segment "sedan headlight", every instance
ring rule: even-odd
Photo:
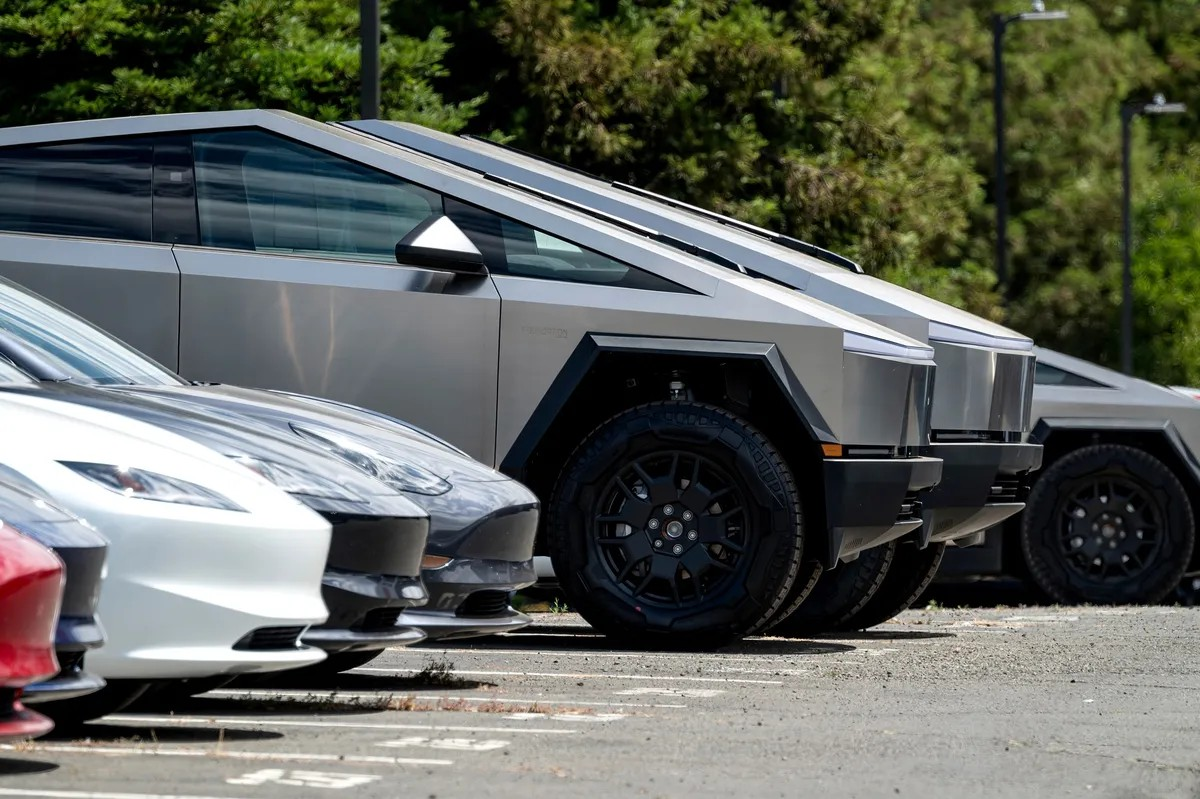
[[[414,464],[402,462],[378,452],[354,438],[329,430],[316,431],[293,423],[291,427],[296,434],[321,447],[348,463],[397,490],[425,495],[438,495],[446,493],[452,487],[449,482],[428,470]]]
[[[108,464],[80,462],[60,462],[63,466],[101,486],[126,497],[234,511],[245,512],[243,508],[221,494],[188,481],[137,468]]]
[[[290,494],[331,499],[349,499],[348,492],[336,483],[328,479],[300,469],[246,455],[233,456],[234,461],[258,474],[280,489]]]

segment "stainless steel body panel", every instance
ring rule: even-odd
[[[878,279],[854,273],[690,211],[634,194],[564,167],[483,142],[452,136],[415,125],[368,120],[346,123],[347,127],[489,175],[496,175],[639,224],[705,248],[815,298],[870,319],[917,340],[938,344],[938,335],[931,322],[988,338],[989,346],[970,359],[959,345],[945,359],[938,353],[939,381],[934,394],[945,398],[935,402],[935,429],[1022,431],[1029,429],[1029,383],[1032,379],[1033,360],[1030,340],[1018,333],[952,307]],[[985,356],[986,349],[1006,351],[1001,363]],[[1013,381],[1013,370],[1026,373],[1026,379]]]
[[[447,435],[471,455],[489,463],[494,460],[497,359],[501,302],[490,280],[458,281],[448,290],[448,276],[427,270],[178,246],[174,252],[183,276],[180,370],[193,379],[302,392],[397,412],[421,426]]]
[[[928,361],[863,357],[842,351],[842,333],[834,328],[798,326],[789,316],[788,308],[754,291],[738,292],[734,281],[718,290],[718,296],[661,294],[613,287],[550,282],[529,278],[498,275],[492,277],[504,302],[501,326],[499,407],[497,417],[497,453],[508,453],[525,423],[583,337],[590,334],[775,343],[786,362],[836,439],[845,443],[893,446],[920,446],[927,412],[921,402],[933,369]]]
[[[994,431],[1024,433],[1031,429],[1035,362],[1032,353],[1027,351],[1011,351],[934,341],[933,345],[938,366],[938,379],[935,385],[932,413],[933,430],[958,431]]]
[[[0,231],[0,274],[74,310],[120,338],[141,342],[143,351],[157,361],[172,368],[178,366],[179,320],[179,274],[169,244],[140,244],[36,235],[21,235]]]
[[[797,291],[865,317],[918,340],[929,342],[935,349],[939,375],[932,389],[932,430],[953,437],[968,431],[977,440],[1013,443],[1029,428],[1034,363],[1031,341],[1018,333],[889,283],[836,266],[771,240],[771,231],[751,232],[687,209],[632,192],[561,166],[485,142],[454,137],[414,125],[368,120],[344,124],[379,139],[536,190],[641,225],[707,249]],[[988,502],[991,510],[977,514],[957,507],[943,515],[942,535],[964,535],[975,533],[973,517],[981,524],[1015,511]],[[959,470],[947,469],[943,481],[962,483],[947,495],[978,494],[975,483]],[[983,464],[1004,460],[981,451]],[[932,495],[928,504],[932,507],[939,499]]]

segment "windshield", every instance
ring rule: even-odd
[[[100,385],[168,385],[185,383],[177,375],[77,316],[6,281],[0,280],[0,329],[23,342],[76,382]],[[20,363],[20,358],[14,355],[12,359]]]

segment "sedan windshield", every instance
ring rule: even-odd
[[[77,316],[7,281],[0,280],[0,330],[19,340],[75,382],[99,385],[160,385],[183,384],[183,380],[156,362]],[[21,365],[19,353],[4,353],[4,342],[0,340],[0,353]]]

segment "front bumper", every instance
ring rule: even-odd
[[[51,731],[55,725],[50,719],[34,711],[28,710],[18,699],[13,689],[0,689],[0,742],[21,740],[38,737]]]
[[[487,617],[461,617],[450,611],[433,611],[421,609],[406,611],[401,615],[400,623],[417,627],[423,630],[429,641],[442,641],[483,636],[515,631],[528,626],[533,620],[528,616],[509,607],[502,615]]]
[[[322,596],[330,614],[325,623],[308,628],[301,639],[303,643],[330,652],[376,649],[413,644],[425,638],[422,632],[406,626],[396,626],[403,609],[424,604],[429,598],[419,576],[428,532],[427,518],[352,516],[326,514],[333,529],[325,573],[322,578]]]
[[[402,613],[398,623],[420,627],[431,640],[471,637],[515,630],[528,625],[533,620],[509,607],[509,596],[515,591],[535,583],[537,578],[532,559],[518,562],[475,558],[459,558],[440,568],[426,570],[421,574],[431,597],[427,607]]]
[[[60,667],[58,674],[47,680],[28,685],[24,692],[24,701],[29,704],[75,698],[100,690],[106,684],[103,678],[84,669],[84,657],[87,651],[101,646],[104,642],[104,631],[94,616],[78,617],[60,616],[56,629],[55,642],[56,658]]]
[[[867,549],[892,541],[918,529],[921,525],[921,493],[937,484],[941,477],[943,465],[939,458],[922,456],[910,458],[828,458],[823,461],[828,547],[824,554],[824,567],[831,568],[841,559],[848,559]]]
[[[1003,521],[1023,509],[1027,474],[1041,466],[1042,445],[1029,443],[947,443],[934,443],[924,451],[944,462],[942,481],[922,498],[924,524],[917,533],[919,546],[967,538]]]

